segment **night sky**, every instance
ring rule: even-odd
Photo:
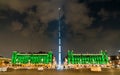
[[[62,34],[62,40],[63,50],[65,54],[69,50],[74,50],[75,53],[99,53],[101,49],[102,50],[107,50],[109,55],[113,55],[118,53],[117,52],[120,48],[120,0],[0,0],[0,56],[8,57],[12,57],[11,56],[12,51],[29,52],[49,51],[53,51],[55,55],[58,49],[58,8],[61,7],[62,9],[60,13],[61,13],[61,17],[60,22],[61,20]]]

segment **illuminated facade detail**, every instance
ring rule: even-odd
[[[23,54],[16,51],[15,50],[12,54],[12,58],[11,63],[14,64],[29,64],[27,63],[36,64],[48,64],[52,63],[53,59],[53,55],[52,52],[48,52],[48,54]]]
[[[97,64],[101,65],[104,64],[108,64],[109,60],[108,62],[109,59],[108,58],[107,52],[103,51],[100,52],[100,54],[74,54],[73,51],[68,51],[68,56],[67,61],[68,59],[68,64]]]

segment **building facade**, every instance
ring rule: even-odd
[[[74,54],[73,51],[68,51],[68,55],[67,60],[68,64],[91,64],[101,65],[104,64],[102,65],[107,64],[109,63],[108,55],[106,51],[102,51],[98,54]]]
[[[51,51],[45,54],[26,54],[20,53],[16,51],[15,50],[12,54],[12,58],[11,61],[12,65],[23,64],[29,64],[27,63],[32,64],[49,64],[53,62],[53,55]]]

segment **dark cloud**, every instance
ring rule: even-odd
[[[12,22],[11,26],[10,26],[12,31],[21,31],[23,26],[21,23],[17,22]]]
[[[80,3],[74,2],[71,1],[70,3],[69,1],[66,9],[66,13],[65,11],[66,15],[66,22],[69,26],[70,25],[72,31],[76,33],[77,32],[81,32],[81,30],[83,30],[91,25],[92,21],[93,21],[93,17],[91,17],[88,15],[89,11],[89,7],[88,9],[84,3]]]
[[[99,13],[98,11],[98,15],[102,18],[103,22],[105,20],[111,19],[109,18],[116,19],[119,17],[120,13],[120,11],[114,11],[110,12],[104,9],[101,9]]]
[[[114,0],[90,0],[87,2],[109,2]]]
[[[94,50],[92,52],[97,52],[101,49],[108,49],[109,52],[107,53],[111,54],[111,52],[116,52],[117,49],[119,49],[119,46],[115,44],[119,44],[116,42],[120,41],[119,38],[120,35],[119,30],[120,29],[119,24],[120,24],[119,21],[119,3],[109,0],[99,1],[91,0],[91,2],[86,0],[85,7],[85,8],[87,11],[87,12],[82,10],[83,13],[85,13],[81,15],[85,15],[84,14],[86,15],[84,17],[80,17],[84,20],[85,17],[86,18],[88,18],[88,22],[87,19],[85,19],[86,20],[85,22],[89,24],[85,25],[84,24],[86,23],[84,23],[81,25],[80,26],[81,28],[78,27],[78,25],[76,25],[76,28],[78,28],[78,31],[74,31],[76,32],[76,34],[72,36],[72,40],[69,40],[69,43],[66,44],[69,44],[69,49],[70,47],[74,49],[74,47],[78,49],[79,50],[83,49],[82,50],[82,52],[86,52],[86,49],[89,53],[90,52],[92,51],[90,49]],[[75,7],[77,8],[74,8],[73,10],[74,12],[76,11],[80,11],[80,10],[80,6]],[[71,21],[73,23],[72,25],[73,27],[71,28],[76,29],[74,28],[73,28],[76,23],[75,23]],[[79,4],[83,4],[85,3],[81,3],[85,1],[81,0]],[[78,24],[80,24],[81,19],[76,19],[79,20],[80,20]],[[79,16],[74,17],[76,18]],[[78,9],[77,7],[79,7]],[[74,15],[73,13],[72,15]],[[69,19],[71,19],[70,17]],[[74,19],[73,17],[72,19]],[[80,12],[79,13],[80,15]],[[84,26],[86,27],[83,27]]]
[[[66,2],[64,0],[50,0],[52,1],[47,0],[38,2],[34,1],[30,1],[26,0],[27,1],[18,0],[13,1],[9,2],[1,1],[2,4],[10,6],[11,9],[14,10],[18,11],[19,13],[20,14],[15,13],[9,15],[13,15],[10,18],[13,16],[14,16],[13,19],[16,20],[20,20],[18,21],[24,25],[22,26],[27,26],[25,25],[26,23],[28,28],[25,29],[31,29],[30,31],[34,29],[35,28],[37,28],[37,31],[41,32],[39,33],[44,33],[48,27],[48,22],[52,21],[53,20],[57,20],[58,18],[58,7],[62,7],[60,6],[65,3]],[[75,32],[73,33],[80,32],[79,29],[83,29],[83,30],[91,24],[93,20],[93,17],[89,17],[88,12],[89,14],[89,10],[84,3],[78,4],[77,1],[72,0],[67,2],[66,3],[66,5],[64,5],[64,11],[63,11],[65,14],[66,19],[65,19],[67,26],[68,24],[70,28],[70,32],[71,31]],[[27,12],[27,17],[19,17],[22,16],[24,12]],[[40,26],[38,20],[39,20],[45,25]],[[12,2],[14,1],[14,2],[13,6],[11,3]],[[19,19],[23,19],[22,21]],[[22,7],[21,5],[22,3]]]
[[[83,52],[83,53],[87,51],[92,53],[93,52],[97,52],[101,50],[99,49],[109,49],[109,53],[119,48],[119,41],[120,33],[119,34],[120,25],[119,27],[120,22],[119,15],[120,17],[119,10],[119,3],[115,2],[111,0],[10,0],[8,1],[4,0],[0,0],[0,6],[1,4],[0,11],[0,28],[8,31],[4,31],[8,34],[4,35],[1,29],[1,34],[4,37],[12,36],[8,39],[14,40],[12,45],[11,46],[7,46],[9,45],[8,41],[6,41],[7,45],[5,44],[7,49],[17,49],[21,51],[21,49],[30,49],[30,47],[34,49],[35,51],[40,48],[44,50],[47,49],[53,49],[57,50],[58,28],[58,8],[61,7],[62,9],[60,13],[61,13],[62,20],[61,18],[62,28],[62,35],[64,50],[67,51],[67,49],[74,49]],[[16,41],[19,40],[17,44]],[[22,44],[26,44],[25,46]],[[4,40],[3,38],[0,39]],[[1,45],[4,47],[6,47],[5,46]],[[12,42],[13,41],[9,41],[10,42]]]
[[[97,2],[113,2],[111,1],[116,2],[120,2],[119,0],[76,0],[81,3],[82,2],[90,3]]]

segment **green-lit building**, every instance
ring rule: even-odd
[[[105,65],[103,64],[108,64],[109,60],[108,59],[108,55],[106,51],[102,51],[98,54],[74,54],[73,51],[68,51],[68,55],[67,59],[68,61],[67,60],[68,64],[96,64],[103,65],[101,64]]]
[[[11,62],[13,65],[20,64],[29,64],[27,63],[34,64],[49,64],[53,62],[53,55],[51,51],[47,53],[41,54],[36,54],[38,53],[34,54],[30,53],[31,54],[20,53],[16,51],[13,51],[12,56]]]

